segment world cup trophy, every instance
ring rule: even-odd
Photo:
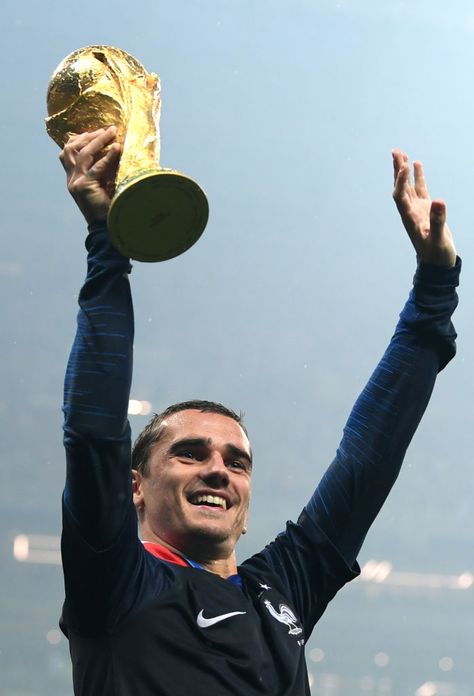
[[[116,140],[123,145],[107,222],[110,238],[115,247],[124,255],[140,261],[163,261],[183,253],[198,240],[205,228],[209,212],[207,198],[198,184],[188,177],[174,170],[160,167],[160,142],[159,123],[161,102],[159,77],[153,73],[148,73],[138,60],[124,51],[115,47],[96,45],[76,50],[64,59],[53,73],[48,87],[46,128],[48,133],[59,146],[63,147],[71,135],[115,125],[117,129]]]

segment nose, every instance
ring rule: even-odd
[[[217,451],[213,451],[210,455],[203,468],[201,474],[201,478],[211,485],[218,487],[225,486],[229,483],[229,474],[222,455]]]

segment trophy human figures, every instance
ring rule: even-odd
[[[204,230],[208,217],[208,204],[205,194],[196,182],[177,171],[160,167],[160,145],[159,122],[161,101],[159,77],[153,73],[148,73],[138,60],[124,51],[114,47],[97,45],[83,48],[73,52],[62,61],[53,74],[48,87],[46,128],[48,133],[59,146],[63,148],[70,135],[115,125],[117,129],[117,139],[122,145],[122,154],[115,181],[115,189],[107,220],[111,241],[122,254],[140,261],[160,261],[172,258],[184,252],[196,242]]]

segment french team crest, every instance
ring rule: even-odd
[[[281,623],[286,624],[288,628],[288,633],[293,636],[296,636],[301,634],[303,630],[298,624],[298,619],[292,611],[287,605],[280,603],[279,606],[279,612],[275,609],[269,600],[264,600],[264,605],[272,617]]]

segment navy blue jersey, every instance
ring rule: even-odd
[[[127,411],[132,368],[133,316],[128,277],[130,263],[110,246],[104,226],[94,226],[88,238],[88,275],[79,297],[78,328],[66,375],[64,412],[67,473],[63,502],[62,548],[66,594],[61,625],[70,642],[76,696],[179,696],[213,694],[220,696],[302,696],[309,693],[303,646],[327,605],[341,587],[359,573],[356,557],[368,530],[397,477],[406,450],[428,402],[437,374],[455,354],[455,334],[450,317],[456,306],[460,260],[452,270],[420,264],[410,294],[388,348],[352,410],[335,458],[299,517],[261,551],[242,563],[238,577],[225,580],[190,563],[185,565],[154,555],[140,542],[131,491],[131,445]]]

